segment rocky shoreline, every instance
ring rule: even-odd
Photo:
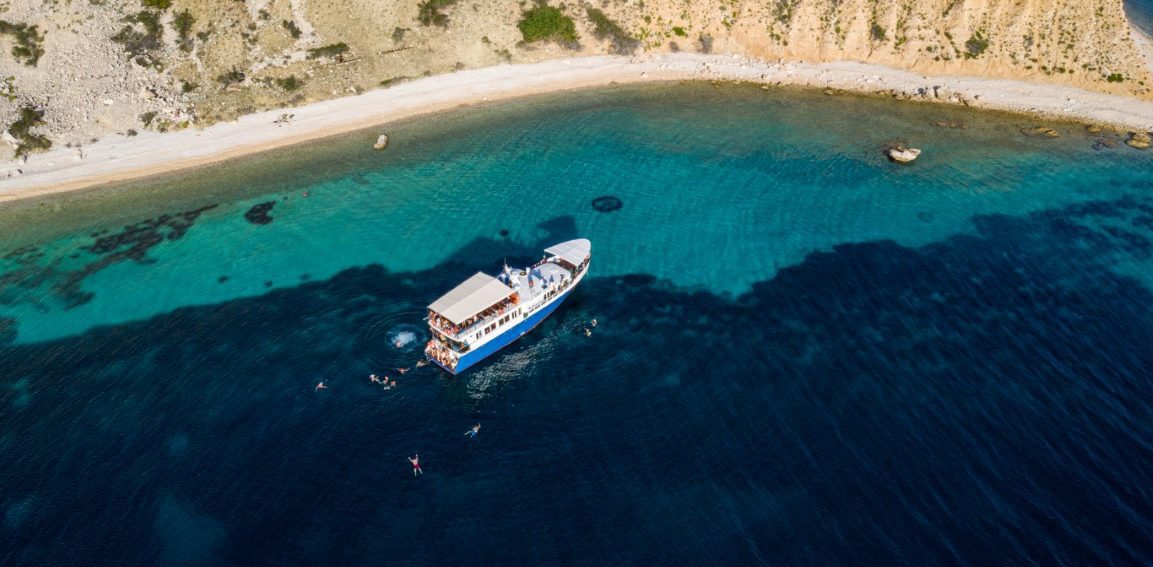
[[[0,202],[19,200],[196,166],[422,114],[480,102],[569,89],[597,87],[617,83],[676,80],[736,81],[763,85],[794,85],[821,88],[832,95],[842,92],[873,94],[900,100],[961,105],[1097,124],[1134,133],[1138,140],[1153,129],[1153,102],[1063,87],[975,77],[931,77],[878,65],[850,62],[815,64],[783,61],[767,62],[731,55],[706,55],[681,53],[632,58],[605,56],[553,60],[532,64],[499,66],[424,78],[390,88],[293,108],[291,121],[284,121],[284,109],[252,114],[201,130],[187,129],[165,133],[143,132],[136,136],[108,136],[84,147],[82,152],[71,148],[59,148],[0,166]]]

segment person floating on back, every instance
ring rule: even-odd
[[[413,464],[413,473],[414,477],[423,474],[419,461],[419,454],[412,457],[409,457],[409,461]]]
[[[476,438],[477,435],[481,426],[478,422],[469,430],[464,433],[471,438]]]

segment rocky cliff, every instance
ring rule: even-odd
[[[81,148],[92,139],[110,134],[131,135],[144,128],[164,130],[193,127],[251,112],[383,88],[414,78],[461,69],[587,54],[680,51],[730,52],[771,60],[826,61],[848,59],[879,63],[930,74],[964,74],[1062,84],[1150,99],[1153,77],[1118,0],[804,0],[732,1],[643,0],[597,3],[553,2],[552,6],[511,1],[423,0],[0,0],[0,126],[7,129],[0,157],[35,150],[47,143]]]

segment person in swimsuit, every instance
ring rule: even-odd
[[[409,457],[409,461],[413,464],[413,471],[414,477],[423,474],[423,472],[419,463],[419,454],[412,457]]]
[[[324,381],[320,381],[316,386],[314,391],[318,391],[323,389],[327,389],[327,387]]]
[[[419,368],[424,366],[430,363],[426,360],[420,360],[416,362],[415,367]]]
[[[466,431],[465,435],[475,439],[478,433],[481,426],[478,422],[470,430]]]
[[[374,382],[375,383],[381,383],[381,381],[378,376],[374,374],[370,374],[370,381]]]

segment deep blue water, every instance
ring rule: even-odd
[[[1074,125],[1056,143],[1024,137],[1001,116],[800,94],[751,121],[763,94],[685,86],[674,101],[646,92],[618,95],[633,114],[624,118],[567,98],[557,103],[585,137],[535,132],[527,148],[495,156],[467,153],[455,135],[421,143],[422,155],[307,180],[312,196],[298,199],[300,186],[127,227],[93,218],[86,229],[8,251],[0,286],[6,329],[0,331],[0,512],[0,564],[802,564],[1148,564],[1153,558],[1153,397],[1153,292],[1153,160],[1123,146],[1095,151]],[[593,270],[564,307],[531,334],[475,370],[455,378],[427,367],[396,375],[419,357],[424,305],[474,271],[531,260],[543,246],[579,235],[594,239]],[[880,122],[904,132],[935,132],[937,153],[907,169],[887,164],[843,129],[881,130]],[[509,214],[490,226],[471,200],[480,190]],[[389,202],[383,227],[353,213],[375,198]],[[593,191],[620,196],[622,210],[599,214],[588,205]],[[253,203],[276,201],[267,226],[243,218]],[[415,221],[422,209],[438,211],[432,223],[467,235],[441,236]],[[925,125],[943,111],[970,122],[964,131]],[[400,386],[386,393],[366,380],[370,371],[393,374]],[[601,181],[586,194],[570,169],[581,164]],[[809,121],[826,139],[792,135],[790,120]],[[660,134],[688,127],[698,143],[675,144]],[[617,150],[586,155],[569,146],[591,141]],[[543,210],[518,197],[521,183],[548,203]],[[406,457],[419,451],[426,474],[413,478]],[[514,172],[522,150],[541,170]],[[537,123],[531,110],[517,110],[509,124]],[[398,348],[391,339],[411,329],[420,339]],[[741,129],[755,126],[781,132],[757,138]],[[345,181],[357,192],[325,201]],[[475,441],[463,434],[477,420],[483,428]],[[730,123],[717,116],[718,101],[727,104]],[[295,239],[294,257],[275,253]],[[101,322],[81,325],[78,312]]]
[[[1125,12],[1130,21],[1146,34],[1153,35],[1153,0],[1124,0],[1123,4]]]

